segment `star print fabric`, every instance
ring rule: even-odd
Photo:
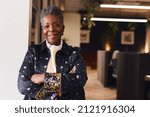
[[[77,47],[72,47],[63,42],[62,49],[57,52],[56,55],[56,68],[58,73],[61,73],[61,96],[56,99],[61,100],[80,100],[85,99],[85,95],[84,88],[83,88],[87,80],[87,78],[86,67],[83,59],[81,54],[81,50]],[[51,56],[49,50],[46,46],[46,42],[44,41],[43,43],[29,47],[29,48],[26,54],[23,62],[19,71],[18,82],[18,88],[21,94],[25,95],[24,100],[29,100],[36,99],[35,97],[40,90],[44,85],[44,83],[40,84],[36,84],[34,83],[30,80],[32,75],[35,74],[41,74],[46,73],[48,62]],[[48,93],[48,95],[42,99],[47,99],[51,100],[56,95],[53,93]]]

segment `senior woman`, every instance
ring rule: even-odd
[[[82,57],[80,48],[70,46],[62,40],[61,41],[61,37],[63,34],[65,26],[63,24],[63,15],[60,9],[54,6],[47,6],[49,7],[43,9],[41,12],[40,19],[43,32],[45,39],[46,40],[38,45],[34,45],[29,47],[24,59],[24,60],[19,71],[18,84],[18,88],[21,94],[25,95],[24,99],[27,100],[37,99],[38,100],[84,100],[85,98],[84,86],[87,80],[86,65],[85,67],[84,61]]]

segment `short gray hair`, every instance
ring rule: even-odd
[[[53,15],[57,16],[61,23],[63,24],[63,14],[61,10],[62,9],[57,8],[59,7],[53,6],[49,6],[43,9],[42,10],[40,14],[40,21],[42,25],[42,18],[48,15]]]

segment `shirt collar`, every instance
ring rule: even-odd
[[[59,50],[62,48],[63,41],[61,39],[60,45],[57,45],[59,46],[49,44],[47,40],[46,41],[46,45],[48,49],[49,47],[49,49],[53,46]]]
[[[70,48],[70,47],[65,41],[61,41],[64,43],[62,43],[62,47],[60,51],[61,51],[66,54],[69,54]],[[47,52],[49,50],[46,44],[46,40],[44,41],[43,42],[39,44],[40,48],[40,51],[41,53],[46,50]]]

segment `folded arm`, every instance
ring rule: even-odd
[[[35,96],[40,89],[41,89],[42,85],[43,85],[41,79],[40,81],[40,78],[38,82],[37,79],[36,80],[34,74],[33,76],[34,72],[34,52],[32,48],[29,48],[26,54],[23,62],[19,72],[18,81],[18,89],[21,94],[27,95],[33,98],[35,98]]]
[[[71,65],[72,66],[71,69],[68,69],[70,70],[64,73],[62,73],[62,93],[69,92],[74,92],[80,89],[81,88],[83,88],[87,80],[87,78],[86,67],[83,59],[80,53],[75,54],[77,55],[70,56],[69,61],[69,62]]]

